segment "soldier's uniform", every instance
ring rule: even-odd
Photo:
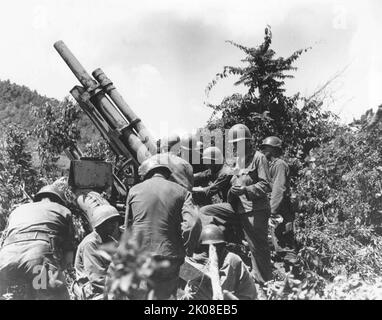
[[[211,300],[213,296],[211,279],[207,275],[211,273],[210,267],[213,263],[211,259],[217,258],[216,265],[217,264],[221,289],[229,292],[235,296],[240,300],[252,300],[256,298],[257,294],[254,282],[247,268],[241,258],[232,252],[228,252],[225,246],[226,242],[223,233],[220,228],[214,225],[204,226],[200,237],[200,244],[204,246],[199,247],[200,253],[194,254],[192,258],[187,258],[187,263],[200,270],[203,274],[188,281],[187,285],[185,289],[185,294],[184,298],[190,300]],[[217,257],[209,257],[207,251],[211,245],[215,246]],[[187,276],[187,272],[183,272],[183,276]]]
[[[103,299],[107,273],[111,261],[103,255],[100,251],[102,245],[113,240],[111,237],[118,227],[121,217],[115,207],[108,204],[102,204],[88,211],[88,217],[94,230],[84,238],[78,247],[75,260],[76,281],[72,288],[72,290],[78,300],[99,299]],[[106,223],[110,223],[113,228],[106,227],[106,233],[104,227]]]
[[[26,285],[30,291],[29,299],[69,299],[62,271],[64,266],[64,257],[65,253],[73,251],[74,236],[71,212],[65,207],[59,203],[48,201],[41,201],[39,202],[29,203],[22,205],[17,208],[10,214],[7,227],[5,231],[5,238],[0,253],[0,284],[4,287],[17,284],[22,285]]]
[[[289,165],[283,160],[278,158],[270,163],[270,172],[272,187],[270,202],[272,215],[281,215],[283,218],[283,222],[277,226],[275,233],[281,247],[289,247],[290,249],[294,248],[294,239],[293,228],[286,230],[287,224],[293,224],[294,218],[294,213],[291,208],[290,193]]]
[[[228,193],[228,202],[231,203],[235,213],[239,215],[245,236],[250,248],[252,255],[253,274],[256,280],[261,283],[271,280],[272,274],[270,256],[270,250],[268,242],[268,222],[270,215],[270,207],[267,193],[271,191],[270,184],[270,177],[269,173],[268,162],[264,154],[256,150],[251,163],[237,166],[235,174],[231,181],[232,186],[238,186],[245,187],[245,194],[238,196]]]
[[[168,166],[172,172],[169,180],[174,182],[180,185],[185,188],[189,191],[191,191],[194,183],[193,172],[193,167],[185,160],[177,156],[170,152],[166,153],[162,153],[159,155],[155,155],[152,157],[160,159],[161,162],[167,161]]]
[[[250,273],[241,258],[237,255],[224,249],[222,260],[223,262],[219,269],[220,283],[222,290],[226,290],[232,293],[240,300],[255,300],[257,297],[257,293],[255,285]],[[188,282],[185,291],[188,295],[187,300],[212,300],[212,286],[210,278],[206,276],[200,276]],[[208,273],[208,255],[204,254],[194,255],[190,261],[194,262],[196,267],[203,272]]]
[[[202,193],[204,201],[202,205],[212,204],[212,196],[218,195],[222,202],[227,202],[227,197],[228,191],[230,187],[230,181],[232,177],[233,173],[232,168],[225,164],[217,172],[213,172],[209,169],[195,174],[194,177],[194,186],[203,186],[203,191],[198,191],[198,193]]]
[[[217,173],[213,174],[210,169],[194,175],[195,185],[205,185],[209,182],[211,184],[203,188],[203,190],[192,194],[197,204],[201,206],[200,211],[200,217],[204,226],[212,223],[221,227],[223,231],[224,235],[228,242],[236,243],[241,241],[243,237],[241,230],[240,222],[238,218],[234,213],[231,205],[227,201],[228,192],[231,186],[231,181],[233,174],[232,168],[225,164]],[[218,196],[220,199],[220,203],[212,203],[213,196]]]
[[[179,270],[180,266],[184,261],[186,254],[192,254],[194,249],[198,242],[201,229],[201,224],[195,207],[193,203],[191,193],[179,185],[171,181],[166,180],[163,176],[154,176],[131,188],[127,199],[126,208],[126,218],[125,225],[127,230],[131,230],[133,239],[138,239],[143,236],[142,248],[153,253],[156,260],[169,260],[171,263],[170,268],[155,273],[152,278],[154,285],[154,299],[166,299],[176,292],[179,276]]]
[[[85,299],[96,297],[102,295],[104,291],[107,271],[111,261],[106,258],[105,256],[100,254],[99,249],[103,243],[103,242],[99,234],[95,230],[85,237],[78,247],[75,262],[75,267],[77,275],[77,281],[79,282],[83,281],[85,285],[88,281],[91,286],[84,286],[85,289],[88,288],[83,297]]]

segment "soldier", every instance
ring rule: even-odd
[[[252,272],[256,280],[261,284],[272,279],[272,274],[270,256],[270,250],[267,238],[268,236],[268,222],[270,214],[270,205],[266,194],[271,191],[269,170],[267,160],[264,154],[253,149],[252,144],[252,138],[248,127],[242,124],[236,124],[228,131],[229,143],[233,143],[233,151],[237,159],[233,177],[231,181],[232,186],[228,194],[228,201],[232,206],[236,214],[239,214],[244,233],[252,254],[252,263],[253,267]]]
[[[168,180],[171,175],[171,171],[166,163],[166,157],[151,157],[142,163],[138,171],[145,181],[132,187],[127,198],[125,227],[131,232],[133,241],[142,239],[142,249],[152,253],[156,261],[170,260],[170,267],[157,272],[152,276],[153,294],[153,299],[167,299],[176,293],[179,277],[179,270],[184,261],[185,255],[192,255],[199,238],[201,230],[201,223],[196,208],[193,203],[191,193],[179,185]]]
[[[214,224],[221,228],[227,241],[231,243],[241,243],[243,236],[239,219],[234,213],[231,204],[227,203],[227,198],[228,192],[231,186],[230,182],[233,175],[233,170],[224,162],[224,158],[219,148],[215,147],[209,147],[203,153],[203,163],[209,162],[210,164],[205,165],[210,167],[210,168],[202,172],[194,174],[194,185],[202,185],[205,187],[194,187],[193,191],[193,195],[197,203],[202,206],[200,210],[200,215],[203,225]],[[211,199],[214,194],[218,194],[223,202],[211,204]],[[208,186],[207,183],[211,181],[213,182]]]
[[[226,242],[224,238],[223,233],[217,226],[211,224],[204,227],[200,237],[200,246],[198,249],[199,252],[194,254],[192,258],[186,259],[195,263],[196,268],[205,273],[209,273],[208,266],[212,263],[208,260],[212,258],[208,256],[209,245],[216,245],[220,283],[225,299],[252,300],[256,299],[257,295],[255,284],[247,268],[241,258],[237,255],[231,252],[226,249]],[[211,279],[203,275],[188,282],[185,290],[186,294],[185,299],[190,300],[212,300],[212,290]]]
[[[295,244],[293,230],[294,213],[291,208],[290,193],[290,172],[288,164],[283,160],[280,157],[282,153],[282,141],[278,137],[272,136],[265,139],[262,144],[262,150],[270,164],[270,172],[272,187],[270,202],[271,210],[271,216],[275,217],[279,215],[283,218],[283,222],[278,225],[275,230],[275,234],[277,238],[279,246],[283,248],[284,254],[289,252],[286,256],[289,262],[294,263],[295,259],[293,252],[295,248]]]
[[[162,155],[167,155],[167,163],[169,167],[172,172],[172,174],[169,180],[179,184],[185,188],[189,191],[191,191],[194,183],[193,178],[193,168],[190,163],[178,156],[180,147],[180,137],[177,135],[172,135],[166,138],[161,139],[161,156],[159,156],[163,162],[164,156]],[[158,157],[158,155],[154,155],[154,157]]]
[[[203,146],[201,142],[197,137],[197,135],[191,134],[186,134],[181,138],[180,145],[181,150],[180,151],[181,157],[192,165],[194,174],[205,170],[204,166],[202,162],[202,152]]]
[[[119,226],[121,222],[121,217],[116,208],[110,205],[100,205],[93,210],[90,219],[93,230],[90,234],[85,237],[78,247],[75,260],[76,278],[76,284],[73,288],[78,299],[81,300],[93,299],[94,300],[103,298],[107,270],[111,261],[101,254],[99,250],[102,245],[112,241],[117,242],[119,235]]]
[[[27,288],[27,299],[69,299],[62,270],[72,264],[74,250],[73,245],[74,236],[71,212],[65,206],[65,195],[57,186],[49,185],[41,189],[34,198],[34,202],[21,205],[10,214],[3,244],[0,250],[0,282],[1,286],[22,285]]]
[[[219,148],[215,147],[210,147],[204,150],[202,158],[204,165],[208,168],[205,171],[194,174],[194,184],[193,193],[197,195],[203,195],[206,200],[204,203],[207,204],[212,204],[212,198],[215,194],[219,196],[221,201],[226,202],[227,198],[228,191],[230,187],[230,181],[233,175],[232,170],[227,164],[225,164],[223,155]],[[201,185],[208,185],[209,185],[205,187],[201,187]]]

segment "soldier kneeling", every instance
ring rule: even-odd
[[[72,291],[76,299],[81,300],[86,300],[90,299],[94,300],[103,299],[107,271],[111,261],[101,254],[100,247],[104,244],[111,241],[116,241],[119,237],[119,226],[121,222],[121,217],[116,208],[110,205],[102,205],[95,208],[90,218],[90,221],[94,230],[82,240],[78,248],[75,260],[76,280],[72,286]]]
[[[204,227],[203,228],[200,238],[200,245],[197,253],[194,253],[193,258],[187,258],[186,262],[200,271],[201,275],[189,280],[184,290],[185,294],[182,299],[185,300],[213,300],[213,290],[212,281],[217,281],[223,295],[221,298],[225,300],[254,300],[258,297],[254,281],[250,273],[241,258],[237,255],[227,250],[223,233],[218,226],[211,224]],[[213,273],[212,267],[216,264],[219,280],[210,280]],[[215,257],[208,255],[211,253],[210,246],[215,246],[216,249],[217,261],[213,261]]]

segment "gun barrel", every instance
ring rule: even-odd
[[[156,145],[152,136],[141,120],[137,116],[134,112],[125,101],[112,82],[100,68],[98,68],[92,72],[93,77],[99,82],[103,89],[106,93],[111,99],[128,121],[132,124],[134,124],[134,128],[139,136],[152,155],[156,153]]]
[[[68,66],[79,81],[84,87],[92,89],[97,86],[97,82],[89,75],[85,69],[69,49],[62,40],[55,42],[54,47]]]
[[[79,104],[81,108],[85,111],[100,132],[116,152],[125,156],[127,159],[132,158],[134,162],[138,165],[151,155],[147,148],[133,132],[118,114],[116,108],[102,92],[96,95],[96,100],[94,104],[89,100],[83,100],[85,94],[87,94],[86,90],[82,87],[76,86],[71,90],[71,94]],[[94,108],[96,104],[99,108]]]
[[[109,144],[113,150],[117,154],[121,154],[125,157],[129,159],[130,157],[137,165],[140,164],[136,161],[131,152],[118,138],[113,139],[113,129],[105,117],[101,115],[97,108],[93,105],[91,101],[83,99],[86,92],[84,88],[79,86],[75,86],[70,92],[79,105],[88,116],[101,134],[105,140],[109,142]]]
[[[54,45],[54,47],[82,85],[83,88],[77,86],[72,89],[71,93],[83,110],[87,113],[101,133],[109,142],[114,149],[128,159],[132,158],[136,165],[138,165],[153,154],[153,152],[156,148],[152,141],[146,128],[141,124],[137,126],[140,121],[125,102],[115,89],[108,96],[105,89],[94,79],[90,76],[82,65],[68,48],[63,41],[57,41]],[[105,75],[102,79],[103,73],[101,69],[101,81],[107,80],[112,83]]]

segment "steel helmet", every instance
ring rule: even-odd
[[[203,245],[216,244],[221,243],[225,243],[224,236],[222,231],[218,226],[211,224],[204,226],[203,228],[200,237],[200,243]]]
[[[169,157],[164,154],[157,154],[147,159],[142,163],[138,169],[138,173],[143,179],[147,179],[155,169],[161,168],[167,170],[170,176],[172,173],[172,171],[169,166]]]
[[[204,160],[208,160],[213,161],[218,164],[223,164],[224,160],[223,154],[222,154],[221,150],[217,147],[210,147],[206,149],[205,149],[203,153],[202,158]]]
[[[110,205],[101,205],[94,208],[94,209],[89,212],[89,218],[91,225],[93,229],[99,226],[109,219],[116,217],[121,218],[121,217],[116,208]]]
[[[279,138],[275,136],[271,136],[266,138],[265,138],[262,143],[262,146],[269,146],[279,148],[281,149],[282,147],[282,140]]]
[[[228,142],[231,143],[238,142],[244,140],[251,140],[252,138],[249,128],[246,125],[242,124],[236,124],[229,129],[228,134]]]
[[[34,197],[34,202],[36,202],[40,201],[45,197],[53,196],[55,198],[62,204],[65,204],[66,200],[66,197],[64,191],[57,186],[53,185],[47,185],[43,187],[39,190],[39,191]]]
[[[199,151],[203,148],[203,144],[202,143],[197,137],[197,135],[189,133],[183,136],[182,137],[180,141],[181,147],[184,150],[192,151],[191,150]]]
[[[171,136],[165,137],[160,140],[160,149],[163,150],[169,150],[174,147],[174,146],[180,142],[180,136],[177,134],[172,134]]]

